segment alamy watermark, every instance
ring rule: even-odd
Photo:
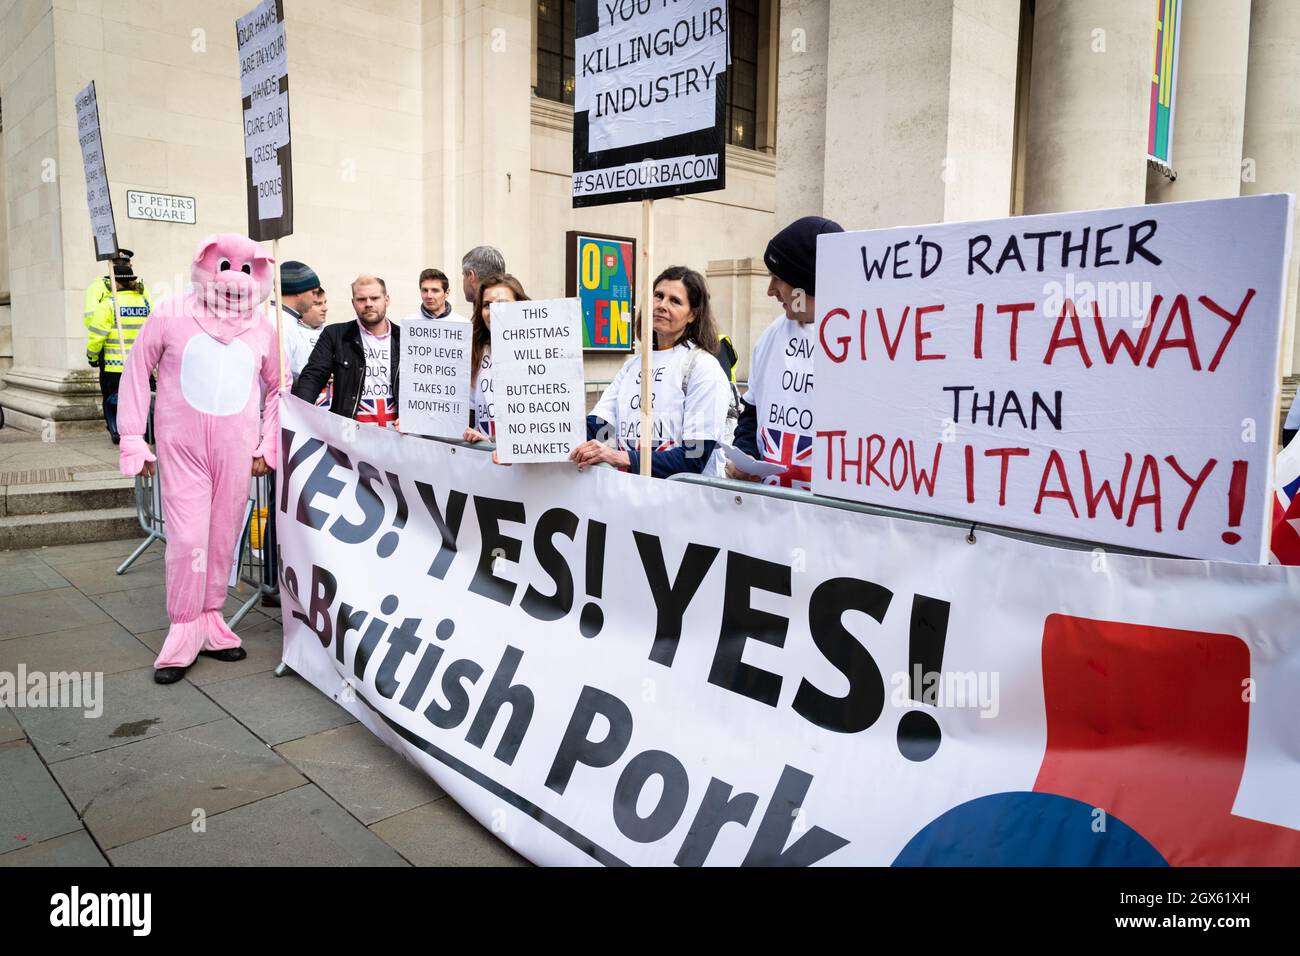
[[[978,708],[981,718],[996,718],[1000,710],[999,697],[999,675],[997,671],[960,672],[956,671],[923,671],[919,664],[913,666],[913,673],[897,672],[891,676],[891,704],[899,709],[927,705],[943,708]],[[919,690],[919,698],[913,696],[913,692]]]
[[[103,672],[56,672],[28,671],[25,664],[19,664],[16,672],[0,671],[0,705],[17,709],[28,708],[57,708],[82,709],[86,718],[99,718],[103,712]]]
[[[1073,273],[1066,273],[1064,283],[1055,280],[1045,283],[1042,315],[1054,318],[1060,314],[1066,300],[1071,301],[1081,318],[1092,311],[1094,304],[1100,318],[1129,319],[1135,327],[1142,327],[1148,322],[1154,294],[1152,283],[1148,281],[1076,281]]]
[[[56,928],[109,927],[129,928],[134,936],[149,936],[151,931],[152,895],[147,892],[116,893],[100,892],[83,892],[74,884],[67,893],[55,893],[50,899],[51,911],[49,919],[51,926]]]

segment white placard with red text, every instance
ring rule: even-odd
[[[1161,553],[1252,563],[1266,560],[1270,480],[1280,383],[1279,355],[1293,196],[1274,195],[826,235],[818,240],[814,493]]]

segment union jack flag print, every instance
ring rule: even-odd
[[[811,490],[811,475],[813,440],[811,436],[798,434],[764,427],[761,431],[762,451],[762,460],[786,466],[786,472],[766,479],[768,483],[798,490]]]
[[[1294,439],[1280,454],[1276,464],[1271,550],[1273,559],[1276,563],[1286,565],[1300,565],[1300,439]]]
[[[397,417],[391,401],[384,399],[361,399],[357,409],[356,420],[361,423],[375,424],[381,427],[394,427]]]

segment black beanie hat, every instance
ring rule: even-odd
[[[779,232],[769,241],[763,259],[770,272],[796,289],[802,289],[809,295],[815,296],[816,258],[817,237],[822,234],[844,232],[843,228],[832,220],[816,216],[807,216],[794,221]]]
[[[281,266],[281,292],[286,295],[294,295],[312,291],[321,285],[316,273],[309,266],[299,261],[292,260],[284,262]]]

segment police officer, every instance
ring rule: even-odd
[[[120,249],[119,257],[113,260],[113,279],[117,288],[117,322],[114,318],[114,302],[107,277],[91,286],[87,293],[87,311],[85,319],[88,335],[86,354],[88,363],[98,370],[106,426],[114,445],[120,441],[117,426],[117,395],[127,356],[151,309],[151,304],[142,282],[134,276],[131,264],[132,252]],[[97,290],[98,285],[103,287],[102,296]]]
[[[88,332],[92,319],[101,302],[111,298],[111,288],[109,284],[109,276],[102,276],[88,287],[85,296],[83,321]],[[132,262],[133,254],[131,250],[120,248],[115,256],[110,262],[114,274],[125,279],[134,279]],[[147,291],[141,281],[140,286],[141,293],[147,296]]]

